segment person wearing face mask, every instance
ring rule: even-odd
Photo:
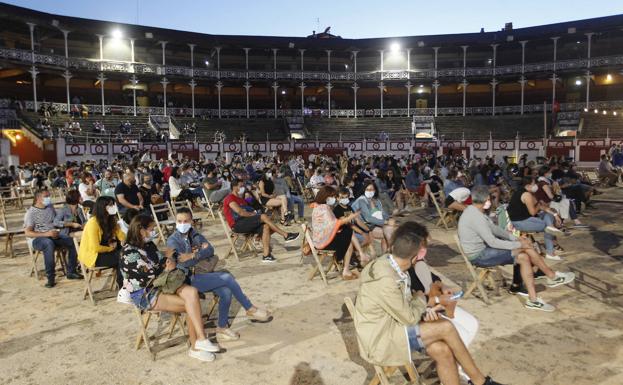
[[[236,180],[232,181],[232,192],[223,200],[223,214],[229,226],[233,232],[240,234],[254,234],[262,236],[263,253],[262,262],[271,263],[276,262],[276,258],[272,255],[270,243],[272,233],[277,233],[284,237],[285,243],[295,242],[300,236],[300,233],[288,233],[283,230],[274,224],[266,214],[261,214],[249,206],[244,199],[246,188],[243,180]]]
[[[274,189],[274,194],[278,196],[282,195],[286,197],[287,201],[287,209],[289,216],[291,219],[294,217],[293,213],[294,205],[298,206],[297,207],[297,213],[298,215],[297,222],[301,223],[304,222],[304,207],[305,205],[303,199],[298,195],[292,195],[290,187],[283,172],[284,166],[280,170],[275,173],[273,177]]]
[[[208,292],[212,291],[219,297],[219,315],[217,324],[216,335],[219,341],[228,341],[240,339],[239,334],[229,328],[229,310],[233,295],[246,311],[249,318],[261,322],[266,322],[270,320],[271,315],[268,311],[254,306],[243,292],[235,278],[228,272],[224,271],[214,272],[218,257],[214,255],[214,249],[204,236],[192,228],[193,219],[191,210],[187,208],[179,208],[176,215],[176,230],[167,240],[167,246],[177,252],[177,267],[185,270],[190,278],[192,286],[200,292]]]
[[[359,215],[349,224],[353,232],[352,242],[356,252],[358,253],[360,261],[364,265],[372,259],[376,257],[376,254],[369,233],[370,231]],[[338,190],[337,202],[332,210],[337,219],[350,215],[353,211],[350,205],[349,190],[343,187]],[[364,251],[363,247],[367,247],[368,253]]]
[[[281,225],[285,225],[287,226],[292,218],[292,214],[288,212],[288,203],[287,198],[283,191],[277,192],[275,189],[275,185],[273,181],[273,169],[265,169],[263,175],[258,184],[259,196],[261,204],[268,209],[280,209]]]
[[[522,177],[521,187],[514,192],[507,207],[508,216],[515,228],[520,231],[544,233],[544,237],[546,252],[546,259],[559,261],[563,259],[555,253],[554,244],[557,235],[565,234],[554,225],[560,225],[560,216],[547,206],[538,202],[534,195],[538,190],[538,186],[532,176]]]
[[[320,250],[334,250],[336,259],[343,262],[342,278],[345,280],[352,280],[358,277],[356,270],[351,271],[350,263],[354,248],[353,241],[353,231],[350,225],[352,221],[359,217],[359,212],[355,212],[338,219],[333,212],[333,208],[337,202],[336,198],[337,194],[335,189],[329,186],[324,186],[319,191],[315,198],[313,208],[311,225],[312,229],[312,240],[316,248]]]
[[[391,253],[378,258],[367,265],[363,270],[361,276],[361,284],[357,297],[353,318],[361,353],[363,359],[375,365],[386,366],[399,366],[412,361],[412,352],[426,352],[435,362],[438,375],[441,382],[446,385],[459,385],[458,365],[460,365],[470,379],[469,385],[502,385],[481,373],[453,324],[438,314],[448,307],[448,300],[427,304],[419,298],[412,295],[410,275],[406,272],[411,268],[427,245],[428,232],[424,226],[414,222],[406,222],[399,227],[392,238]]]
[[[26,237],[32,239],[32,248],[43,253],[47,282],[44,287],[51,288],[55,286],[55,252],[56,248],[63,248],[68,251],[66,268],[67,270],[66,279],[83,279],[82,275],[76,272],[76,250],[72,238],[60,234],[60,230],[56,228],[54,221],[56,216],[56,213],[53,207],[49,191],[45,190],[39,190],[35,192],[33,204],[27,211],[24,217],[24,233]]]
[[[539,178],[538,176],[537,182],[538,190],[534,195],[538,202],[547,206],[559,214],[562,220],[566,220],[570,219],[574,221],[573,227],[577,229],[585,228],[589,227],[582,224],[578,217],[574,206],[567,197],[563,195],[560,186],[557,181],[552,179],[552,173],[549,166],[542,166],[538,171]]]
[[[395,221],[384,208],[381,201],[379,200],[376,185],[372,180],[365,184],[364,195],[360,196],[352,205],[353,209],[361,211],[361,217],[371,231],[372,238],[381,240],[382,250],[387,251],[389,243],[396,226]]]
[[[213,164],[208,166],[207,176],[203,180],[203,187],[210,202],[215,203],[219,203],[232,191],[228,188],[223,188],[223,181],[219,179],[216,173],[216,168]],[[227,172],[227,176],[230,174]],[[223,176],[225,176],[223,172]]]
[[[61,229],[60,234],[66,236],[70,234],[81,230],[86,221],[83,211],[79,206],[81,202],[80,193],[76,190],[69,190],[66,195],[65,205],[61,209],[56,212],[55,220],[55,226]]]
[[[483,267],[514,264],[518,267],[514,269],[513,282],[510,293],[528,297],[524,306],[529,309],[550,312],[556,310],[553,306],[546,303],[536,295],[533,267],[537,267],[543,273],[546,280],[546,285],[551,288],[572,282],[576,276],[572,273],[554,272],[546,264],[543,258],[534,248],[530,240],[524,236],[517,238],[509,232],[493,224],[484,212],[491,207],[491,200],[489,191],[487,186],[475,186],[472,191],[472,205],[467,207],[462,214],[458,224],[458,233],[460,242],[465,254],[473,265]]]
[[[117,222],[117,207],[114,198],[103,196],[97,199],[93,208],[93,214],[84,227],[81,239],[78,258],[87,268],[98,267],[109,267],[117,269],[117,280],[118,288],[121,289],[123,284],[123,279],[119,267],[119,263],[121,248],[121,243],[125,241],[126,235],[121,229]]]
[[[168,248],[161,253],[153,242],[156,237],[155,224],[153,218],[147,215],[142,214],[135,217],[130,224],[120,263],[124,288],[129,291],[132,303],[140,310],[147,310],[173,312],[183,312],[187,314],[186,321],[190,343],[189,356],[202,361],[209,362],[215,359],[214,353],[220,351],[220,347],[212,343],[207,337],[204,329],[199,294],[195,288],[184,283],[172,294],[163,294],[160,288],[152,286],[153,280],[165,271],[171,271],[177,268],[176,254],[175,250]]]

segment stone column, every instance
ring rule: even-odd
[[[98,79],[100,83],[101,93],[101,100],[102,116],[105,116],[105,103],[104,84],[106,80],[107,80],[103,72],[99,74]]]
[[[191,88],[191,104],[192,114],[192,118],[195,118],[195,88],[197,85],[197,84],[193,77],[189,83],[189,85]]]
[[[138,80],[134,74],[133,74],[130,80],[133,86],[133,116],[137,116],[137,112],[136,95],[136,87],[138,83]]]
[[[243,86],[245,88],[246,100],[246,118],[249,119],[249,92],[251,87],[252,87],[250,83],[247,81],[246,81]]]
[[[520,85],[521,85],[520,104],[520,114],[523,115],[524,113],[524,102],[525,86],[526,82],[527,84],[527,79],[522,75],[519,81]]]
[[[305,49],[299,49],[300,56],[301,70],[300,68],[301,74],[301,79],[303,82],[304,78],[304,55]]]
[[[385,87],[383,81],[380,81],[378,87],[380,91],[380,117],[383,118],[384,114],[383,108],[384,109],[383,105],[384,93],[384,89]]]
[[[594,35],[593,31],[585,34],[587,37],[587,59],[586,82],[586,104],[585,108],[587,109],[589,108],[590,100],[590,88],[591,74],[590,70],[591,64],[591,48],[592,36]]]
[[[462,82],[462,116],[466,116],[466,91],[467,87],[469,84],[466,79],[465,77]]]
[[[275,81],[272,85],[272,86],[274,93],[274,118],[277,119],[277,103],[279,84]]]
[[[299,86],[299,87],[301,90],[301,115],[303,118],[304,114],[304,90],[306,87],[305,83],[303,82],[301,82]]]
[[[220,53],[221,47],[215,47],[217,55],[217,78],[220,79]]]
[[[135,61],[135,39],[131,38],[130,40],[129,38],[131,49],[131,62],[134,63]],[[192,53],[192,50],[191,51]]]
[[[163,89],[163,100],[164,114],[166,117],[167,113],[167,86],[169,83],[168,79],[165,77],[164,76],[161,82]]]
[[[218,116],[220,120],[221,118],[221,92],[223,87],[223,83],[220,81],[219,80],[216,84],[217,91],[218,107]]]
[[[277,55],[278,49],[276,48],[274,48],[272,49],[273,53],[273,73],[274,71],[273,77],[275,81],[277,78]]]
[[[439,81],[437,80],[435,80],[432,85],[433,85],[434,91],[434,116],[437,117],[438,115],[438,89],[440,85]]]
[[[525,89],[525,85],[527,81],[524,75],[525,73],[525,47],[528,41],[523,40],[525,41],[520,41],[520,42],[522,49],[522,53],[521,74],[519,82],[521,86],[520,101],[520,114],[523,115],[524,113],[524,103]]]
[[[31,51],[31,62],[32,64],[30,72],[31,73],[33,88],[33,95],[34,109],[36,113],[38,111],[37,90],[36,79],[39,72],[36,67],[35,64],[34,40],[34,30],[37,24],[31,23],[25,23],[28,25],[30,33]]]
[[[327,56],[327,72],[331,73],[331,50],[326,50]]]
[[[405,85],[405,86],[407,90],[407,116],[411,117],[410,110],[410,100],[411,90],[413,86],[411,82],[409,80]]]
[[[248,53],[250,49],[251,48],[243,48],[243,49],[245,52],[245,77],[248,81],[249,77],[249,73],[248,75],[249,68],[248,59]]]
[[[67,113],[69,116],[71,110],[70,103],[71,105],[70,94],[70,79],[72,78],[72,74],[66,69],[62,76],[65,78],[66,88],[66,97],[67,109]]]
[[[330,81],[326,84],[327,93],[328,97],[328,116],[330,119],[331,115],[331,91],[333,87]]]
[[[498,83],[496,79],[494,77],[490,83],[490,84],[492,87],[492,115],[495,115],[495,109],[496,105],[495,100],[496,91],[496,87]]]
[[[353,107],[354,105],[354,117],[357,118],[357,92],[359,88],[357,82],[354,82],[352,86],[351,87],[353,90],[354,96],[353,103],[354,101]]]
[[[168,42],[166,41],[161,41],[157,42],[161,45],[162,51],[162,66],[166,66],[166,53],[165,55],[166,46]]]

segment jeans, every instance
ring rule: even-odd
[[[555,221],[553,216],[548,213],[541,212],[538,217],[531,217],[521,221],[512,221],[513,225],[516,229],[520,231],[533,232],[543,232],[547,226],[553,226]],[[547,233],[544,233],[545,246],[547,254],[553,255],[554,249],[554,242],[555,236],[551,235]]]
[[[212,273],[196,274],[191,277],[191,285],[196,288],[199,292],[206,292],[213,291],[219,298],[218,322],[217,325],[220,328],[226,328],[228,324],[229,309],[231,304],[232,294],[245,309],[249,310],[253,305],[243,292],[236,280],[229,272],[212,272]]]
[[[55,249],[58,247],[63,247],[68,250],[67,267],[67,274],[72,274],[76,272],[77,255],[72,238],[61,235],[56,239],[45,237],[38,237],[33,239],[32,246],[34,250],[41,251],[43,254],[46,274],[48,281],[54,282],[55,278]]]
[[[296,195],[289,195],[288,198],[288,211],[292,211],[294,204],[298,205],[297,206],[298,214],[298,218],[303,218],[304,216],[304,204],[303,200],[300,196]]]
[[[195,187],[197,188],[193,188],[189,189],[191,194],[195,197],[203,197],[203,187]]]

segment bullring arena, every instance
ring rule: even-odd
[[[623,14],[522,28],[506,27],[492,32],[353,39],[318,30],[305,37],[216,35],[73,17],[0,3],[0,239],[4,253],[0,259],[0,384],[409,384],[623,385],[623,179]],[[435,280],[444,284],[437,294]]]

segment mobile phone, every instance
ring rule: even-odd
[[[454,294],[450,297],[450,300],[455,301],[456,301],[463,297],[464,295],[464,294],[463,290],[460,291]]]

